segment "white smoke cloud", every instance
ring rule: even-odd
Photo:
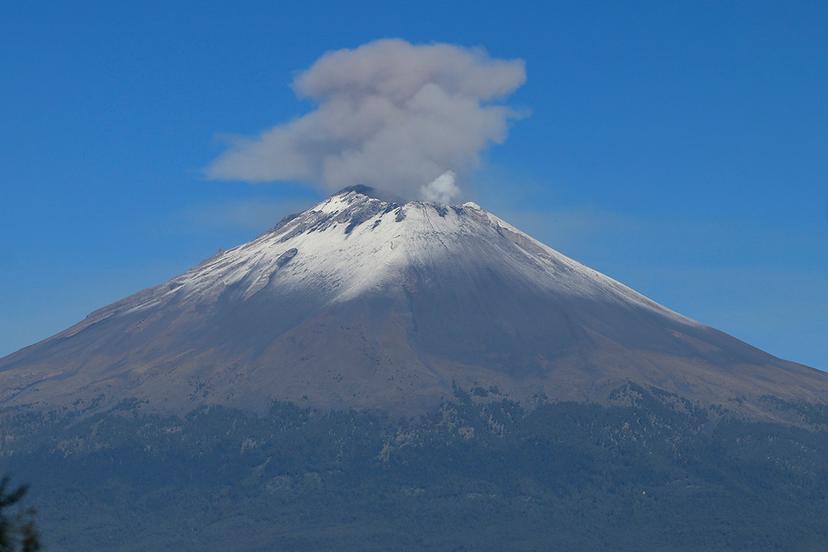
[[[450,170],[444,173],[428,184],[423,186],[420,190],[422,196],[425,200],[444,204],[449,202],[460,194],[460,190],[456,184],[456,176],[454,172]]]
[[[327,53],[294,79],[293,88],[300,97],[312,100],[317,106],[309,113],[263,132],[256,138],[240,138],[205,170],[209,178],[255,182],[298,181],[320,186],[329,191],[356,184],[364,184],[408,198],[417,196],[446,203],[460,193],[457,184],[478,163],[481,152],[490,144],[504,141],[514,111],[498,103],[525,82],[524,61],[493,59],[482,50],[446,44],[414,45],[400,39],[374,41],[353,49],[345,49]]]

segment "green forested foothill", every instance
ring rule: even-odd
[[[279,403],[264,417],[222,408],[205,408],[182,418],[147,415],[135,404],[101,414],[46,415],[33,412],[6,412],[3,418],[2,470],[32,483],[31,502],[39,507],[39,525],[49,550],[400,550],[523,550],[710,551],[723,550],[820,550],[828,540],[828,443],[824,408],[777,402],[776,408],[798,424],[777,424],[737,418],[720,409],[702,408],[671,395],[629,386],[616,392],[617,407],[558,402],[526,408],[483,391],[458,392],[457,400],[428,415],[411,420],[367,412],[317,412]]]

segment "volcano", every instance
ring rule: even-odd
[[[0,359],[0,405],[102,409],[135,398],[154,410],[181,413],[209,403],[261,411],[277,400],[324,409],[375,409],[416,414],[451,398],[461,389],[524,403],[541,400],[605,403],[618,386],[630,382],[697,401],[761,414],[763,396],[817,403],[828,402],[828,374],[777,358],[660,305],[628,287],[553,250],[472,202],[450,207],[434,203],[395,201],[359,185],[343,190],[302,213],[288,217],[252,241],[216,255],[174,279],[98,310],[60,334]]]

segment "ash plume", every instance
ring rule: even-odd
[[[256,137],[239,137],[205,169],[208,178],[254,182],[297,181],[334,191],[350,185],[364,184],[408,198],[419,198],[446,203],[460,194],[460,186],[489,144],[504,142],[510,121],[517,113],[501,102],[525,82],[524,61],[493,59],[484,50],[442,43],[419,45],[396,39],[373,41],[358,47],[326,53],[307,70],[297,75],[292,85],[298,96],[312,101],[316,106],[304,115],[266,130]]]

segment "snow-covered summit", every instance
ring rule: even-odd
[[[318,407],[379,408],[417,412],[453,398],[456,387],[494,389],[513,400],[532,400],[539,395],[562,400],[607,400],[618,386],[630,381],[663,389],[695,399],[719,403],[769,395],[828,402],[828,378],[815,370],[778,360],[731,337],[676,314],[627,287],[559,253],[472,202],[451,206],[424,201],[396,202],[364,187],[345,189],[303,212],[287,218],[254,240],[218,254],[172,280],[100,309],[66,331],[0,360],[0,404],[56,404],[74,408],[103,408],[134,397],[158,409],[185,412],[205,402],[266,410],[274,399]]]
[[[259,293],[277,293],[306,289],[330,302],[345,301],[364,293],[404,285],[411,270],[427,271],[435,267],[467,276],[472,282],[477,272],[495,272],[518,285],[577,296],[599,298],[646,308],[689,322],[618,282],[567,257],[536,240],[472,202],[451,206],[421,201],[402,202],[380,199],[380,194],[371,188],[356,186],[344,189],[305,211],[285,218],[274,228],[252,241],[223,252],[131,303],[118,305],[118,311],[140,310],[172,300],[197,302],[214,301],[230,290],[244,301]]]

